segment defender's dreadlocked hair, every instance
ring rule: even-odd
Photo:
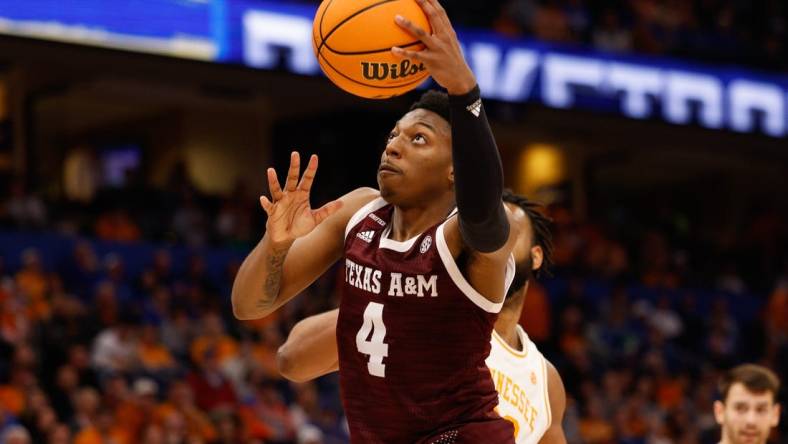
[[[531,223],[533,234],[533,244],[541,247],[543,251],[543,258],[542,265],[533,274],[538,278],[545,276],[550,276],[550,270],[553,265],[553,248],[551,227],[553,222],[538,210],[544,206],[535,202],[529,200],[523,196],[514,193],[509,189],[505,189],[502,196],[503,201],[517,205],[525,212]],[[530,269],[525,273],[519,273],[519,269],[517,274],[527,274],[524,276],[516,276],[509,292],[517,291],[522,287],[530,274]]]
[[[450,105],[449,98],[447,93],[435,90],[428,90],[415,102],[411,106],[409,110],[412,111],[416,109],[423,109],[434,112],[442,117],[451,125]]]

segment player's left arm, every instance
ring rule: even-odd
[[[399,48],[391,49],[395,55],[414,59],[424,64],[435,81],[446,89],[450,98],[454,183],[459,218],[451,219],[445,228],[446,241],[455,259],[463,251],[470,251],[471,257],[466,269],[466,277],[478,292],[497,304],[503,299],[503,287],[487,288],[487,282],[502,278],[497,282],[503,282],[503,271],[517,235],[511,225],[501,198],[503,190],[503,170],[499,152],[488,121],[475,77],[464,57],[456,34],[445,11],[436,0],[416,0],[427,15],[433,32],[429,33],[405,19],[398,16],[397,23],[424,43],[425,49],[416,52]]]
[[[566,395],[564,385],[560,376],[556,368],[548,361],[546,361],[547,367],[547,373],[548,395],[550,404],[551,416],[551,425],[539,441],[540,444],[566,444],[567,442],[562,426],[563,418],[566,405]]]
[[[296,382],[305,382],[338,370],[338,352],[336,338],[336,328],[338,317],[338,309],[305,318],[297,323],[293,328],[284,344],[277,351],[277,364],[281,375],[289,380]]]

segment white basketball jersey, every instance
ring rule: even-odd
[[[517,333],[523,346],[523,350],[515,350],[493,330],[491,352],[486,361],[499,396],[499,403],[496,409],[500,416],[512,422],[515,428],[515,439],[517,444],[536,444],[551,425],[551,411],[549,403],[546,360],[521,327],[517,325]]]

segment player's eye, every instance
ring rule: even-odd
[[[397,135],[394,131],[390,132],[386,139],[387,144],[388,143],[392,141]]]
[[[417,144],[422,145],[427,143],[427,140],[425,136],[421,134],[416,134],[412,140],[414,144]]]

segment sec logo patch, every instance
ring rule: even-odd
[[[422,254],[426,252],[430,247],[432,243],[432,239],[430,235],[427,235],[423,240],[420,246],[420,251]]]

